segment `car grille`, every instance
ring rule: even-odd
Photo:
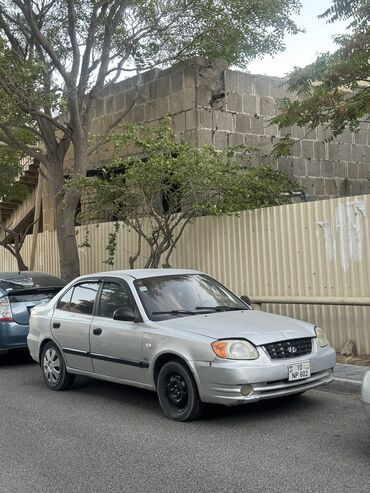
[[[308,354],[312,352],[312,338],[302,338],[300,339],[296,339],[290,340],[271,343],[263,346],[268,353],[271,359],[278,359],[291,358],[299,356]]]

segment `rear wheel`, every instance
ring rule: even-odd
[[[176,361],[170,361],[163,366],[158,374],[157,389],[158,395],[161,407],[166,416],[173,420],[182,421],[188,421],[197,419],[203,411],[204,405],[200,400],[197,387],[193,377],[189,370],[182,364]]]
[[[69,374],[66,370],[64,359],[58,347],[53,342],[48,342],[43,349],[41,360],[44,380],[47,386],[51,389],[56,391],[68,389],[73,383],[75,379],[75,375]]]

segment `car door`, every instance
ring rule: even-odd
[[[59,300],[53,314],[51,330],[53,335],[62,349],[68,366],[77,369],[92,372],[93,368],[90,353],[90,341],[89,336],[91,323],[93,319],[93,311],[99,287],[99,281],[85,281],[75,285],[62,296]]]
[[[141,324],[125,321],[113,320],[113,314],[118,308],[129,307],[135,310],[136,306],[129,287],[124,280],[104,279],[90,332],[90,343],[94,372],[98,374],[124,380],[128,382],[145,383],[145,377],[144,369],[149,365],[143,361],[142,335]]]

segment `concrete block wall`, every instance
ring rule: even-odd
[[[260,148],[262,156],[256,163],[271,161],[269,154],[279,138],[289,134],[296,140],[289,157],[282,157],[274,165],[296,179],[300,185],[305,187],[309,200],[369,193],[370,161],[370,125],[366,123],[362,124],[359,133],[347,132],[330,142],[324,142],[329,134],[324,128],[317,128],[310,132],[297,126],[280,130],[274,125],[269,125],[269,121],[279,110],[280,99],[288,94],[284,79],[260,75],[254,75],[225,69],[223,73],[223,88],[225,96],[221,107],[213,106],[209,90],[208,99],[203,95],[202,100],[197,100],[199,116],[198,145],[209,144],[223,150],[226,146],[245,145]],[[198,82],[204,83],[204,78],[198,78]]]
[[[133,77],[106,88],[96,108],[91,134],[102,135],[108,125],[112,124],[123,109],[128,110],[125,121],[146,122],[156,126],[164,116],[171,115],[175,130],[198,145],[211,145],[220,150],[228,146],[243,145],[258,147],[261,151],[261,157],[252,159],[252,164],[270,163],[294,177],[305,189],[310,200],[341,196],[369,193],[370,153],[370,124],[363,124],[358,134],[347,132],[330,142],[323,142],[328,134],[322,127],[309,132],[297,126],[291,128],[279,130],[276,125],[269,125],[269,120],[278,112],[280,99],[288,94],[284,79],[229,70],[222,61],[211,61],[198,58],[161,71],[157,69],[144,73],[137,88],[137,78]],[[279,138],[288,134],[297,140],[290,156],[281,158],[274,163],[268,155]],[[90,159],[90,168],[97,168],[109,161],[112,155],[112,149],[103,145]],[[136,97],[136,103],[131,107]]]

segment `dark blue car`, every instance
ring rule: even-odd
[[[66,283],[59,278],[40,272],[30,272],[10,272],[0,273],[0,354],[6,353],[10,350],[27,348],[27,337],[29,329],[29,318],[31,309],[38,304],[47,302],[64,287]]]

